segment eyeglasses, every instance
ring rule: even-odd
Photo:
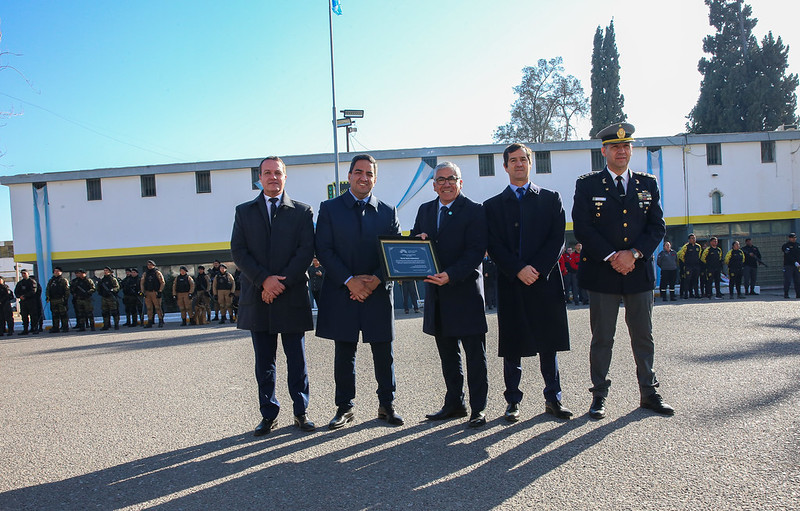
[[[435,182],[440,185],[447,183],[451,184],[455,184],[458,180],[458,179],[455,175],[451,175],[451,176],[444,178],[446,177],[439,177],[435,179]]]

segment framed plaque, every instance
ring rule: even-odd
[[[432,275],[440,272],[440,268],[433,243],[430,239],[424,240],[414,237],[390,236],[379,236],[380,251],[387,277],[387,280],[398,280],[405,279],[424,280],[428,275]]]

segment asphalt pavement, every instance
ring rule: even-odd
[[[545,413],[537,358],[524,359],[522,419],[514,424],[504,421],[502,364],[497,355],[497,315],[489,314],[488,348],[490,388],[487,426],[469,429],[465,418],[433,423],[423,417],[443,405],[443,381],[433,339],[421,332],[422,315],[398,313],[396,346],[397,408],[407,424],[396,428],[376,419],[377,401],[369,346],[359,345],[355,423],[333,432],[325,427],[334,414],[333,343],[310,334],[306,337],[312,396],[308,412],[319,428],[313,433],[303,433],[293,426],[282,351],[278,356],[278,395],[284,406],[277,429],[263,438],[251,436],[259,419],[250,335],[228,324],[184,328],[170,321],[164,329],[123,328],[119,331],[4,337],[0,343],[0,510],[111,509],[309,509],[313,510],[462,509],[799,509],[800,488],[800,301],[764,295],[743,300],[700,300],[657,303],[653,318],[660,394],[676,409],[675,417],[663,417],[639,408],[635,371],[621,307],[606,420],[589,419],[588,307],[569,308],[572,351],[559,354],[565,405],[575,412],[573,420],[558,420]]]

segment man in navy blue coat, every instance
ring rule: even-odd
[[[530,182],[531,150],[522,144],[512,144],[504,150],[504,167],[509,176],[510,185],[499,194],[487,200],[484,204],[489,232],[488,253],[498,266],[498,302],[499,356],[503,357],[505,389],[504,396],[508,404],[505,415],[507,421],[513,422],[519,420],[519,407],[523,394],[519,387],[522,374],[521,357],[539,355],[541,372],[544,382],[545,411],[558,418],[569,419],[573,413],[563,406],[557,352],[569,350],[569,335],[562,277],[558,262],[565,243],[565,215],[560,196],[557,192],[545,189]]]
[[[472,428],[486,424],[485,410],[487,399],[488,385],[485,335],[488,329],[484,311],[481,265],[487,244],[487,230],[485,216],[481,205],[470,200],[461,193],[462,183],[460,167],[451,162],[443,162],[435,167],[433,185],[438,198],[420,206],[411,234],[433,241],[440,265],[440,272],[425,279],[426,284],[423,330],[426,334],[434,335],[445,381],[446,391],[443,407],[439,411],[426,416],[430,421],[467,416],[463,388],[464,379],[458,340],[465,350],[471,413],[469,424]]]
[[[317,221],[316,242],[317,257],[327,270],[320,294],[316,336],[335,340],[334,370],[336,414],[329,424],[329,429],[337,429],[352,421],[355,392],[355,360],[359,334],[371,345],[379,402],[378,417],[394,425],[403,425],[403,420],[396,412],[393,404],[396,388],[393,361],[394,315],[392,283],[384,277],[379,256],[378,235],[400,235],[400,226],[395,208],[377,199],[372,191],[377,179],[377,163],[372,156],[364,154],[353,157],[348,174],[350,189],[338,197],[322,203]]]
[[[589,291],[591,332],[590,361],[593,400],[588,415],[597,420],[606,416],[605,401],[612,381],[608,378],[620,301],[624,304],[626,321],[630,335],[640,391],[640,406],[665,415],[674,415],[674,409],[663,401],[656,389],[659,385],[653,368],[654,346],[652,331],[653,294],[655,275],[653,254],[666,232],[657,181],[652,175],[632,171],[627,167],[631,157],[634,127],[627,123],[617,123],[603,129],[595,135],[602,140],[602,151],[607,163],[605,170],[584,175],[577,179],[572,214],[575,236],[583,245],[579,270],[579,285]]]
[[[313,213],[310,206],[290,199],[285,191],[286,171],[282,159],[273,156],[265,158],[260,165],[260,180],[263,190],[255,199],[237,206],[231,241],[232,258],[241,272],[241,292],[239,301],[238,328],[250,331],[255,354],[255,373],[258,384],[260,409],[262,420],[253,433],[257,436],[265,435],[274,429],[280,406],[275,394],[277,336],[280,332],[287,363],[289,393],[293,401],[294,422],[302,431],[313,431],[315,427],[306,414],[309,397],[309,382],[305,354],[304,333],[314,327],[308,292],[306,270],[312,259],[314,250]]]

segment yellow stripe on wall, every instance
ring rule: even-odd
[[[230,242],[217,242],[213,243],[187,244],[179,245],[134,247],[114,249],[107,249],[80,251],[74,251],[52,252],[52,261],[61,260],[94,259],[135,256],[139,255],[144,256],[151,256],[157,254],[166,254],[199,252],[222,251],[230,249]],[[36,254],[32,253],[30,254],[15,254],[14,260],[18,262],[25,261],[36,261]]]

